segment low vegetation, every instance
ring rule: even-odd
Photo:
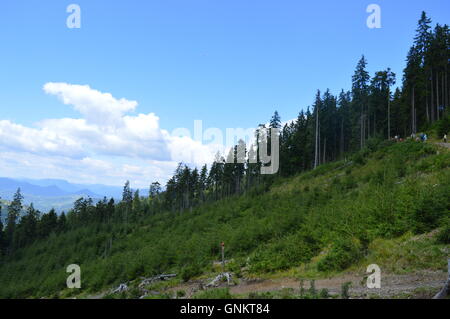
[[[49,236],[15,252],[0,265],[0,297],[53,297],[104,291],[120,283],[162,273],[177,273],[183,282],[211,271],[213,261],[220,259],[220,242],[226,242],[226,258],[233,260],[225,266],[239,275],[255,276],[297,269],[309,264],[316,274],[336,273],[358,264],[363,259],[392,266],[391,271],[409,271],[415,269],[444,269],[448,234],[450,174],[450,152],[432,145],[409,141],[401,143],[384,142],[373,149],[362,151],[365,163],[356,163],[353,159],[329,164],[322,168],[274,183],[267,193],[248,194],[203,205],[182,213],[169,212],[131,218],[127,224],[122,222],[93,223],[60,233],[53,233]],[[82,290],[68,290],[65,286],[67,275],[66,266],[74,263],[80,265],[82,270]],[[435,229],[433,235],[421,240],[417,239]],[[225,290],[206,294],[225,296]],[[408,249],[401,249],[396,243],[399,239]]]

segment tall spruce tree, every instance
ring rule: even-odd
[[[318,90],[316,96],[314,107],[315,121],[315,147],[314,164],[314,168],[318,168],[317,167],[320,163],[320,155],[319,151],[320,149],[320,145],[319,126],[320,128],[319,114],[321,106],[321,101],[320,90]]]
[[[7,250],[9,254],[14,249],[14,237],[16,229],[17,221],[19,218],[23,207],[22,203],[24,199],[22,195],[19,187],[13,197],[13,200],[8,207],[8,212],[6,226],[6,240]]]
[[[4,252],[4,238],[5,240],[4,232],[3,228],[4,228],[2,216],[2,212],[1,197],[0,199],[0,258],[1,258]]]
[[[369,88],[368,83],[370,78],[369,74],[366,69],[367,61],[363,55],[358,62],[356,69],[352,78],[352,86],[353,106],[355,117],[354,124],[359,122],[359,127],[360,135],[359,139],[360,143],[360,148],[364,147],[367,134],[366,135],[367,121],[367,112],[368,102]]]

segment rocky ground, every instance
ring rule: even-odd
[[[367,288],[366,279],[365,274],[360,274],[352,273],[326,279],[315,280],[315,286],[317,290],[327,289],[330,295],[340,295],[342,291],[342,286],[344,283],[351,282],[349,293],[352,298],[431,298],[445,285],[447,278],[447,273],[435,271],[422,271],[416,273],[403,275],[391,274],[381,275],[381,289],[371,289]],[[239,278],[238,283],[229,286],[225,282],[218,286],[223,287],[229,287],[231,294],[245,297],[252,293],[274,292],[289,289],[294,293],[298,293],[300,289],[300,280],[293,278],[283,278],[279,279],[256,279],[248,280]],[[205,289],[202,281],[193,281],[182,285],[168,289],[167,292],[175,292],[181,290],[185,291],[188,298],[193,295],[201,289]],[[304,288],[307,290],[310,286],[310,281],[304,280]]]

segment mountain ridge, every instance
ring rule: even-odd
[[[90,197],[95,200],[99,200],[105,196],[110,197],[116,197],[109,194],[102,195],[98,193],[81,184],[72,184],[64,180],[49,180],[16,179],[5,177],[0,177],[0,198],[11,201],[16,191],[20,188],[21,193],[24,197],[24,204],[27,205],[33,203],[35,208],[45,212],[54,209],[59,213],[69,210],[72,206],[74,201],[80,197]],[[96,190],[101,190],[97,184]]]
[[[96,202],[104,197],[113,198],[117,200],[121,198],[123,189],[121,186],[116,186],[100,184],[86,184],[72,183],[63,179],[38,179],[22,178],[0,177],[0,198],[11,201],[18,188],[20,188],[26,205],[33,203],[35,208],[45,212],[54,209],[59,213],[63,211],[67,211],[72,208],[74,201],[81,197],[90,197]],[[149,192],[141,191],[141,196],[146,196]]]
[[[39,196],[54,197],[70,195],[84,195],[93,197],[97,197],[101,195],[99,195],[86,188],[75,190],[71,192],[63,189],[55,185],[44,186],[33,184],[27,181],[23,181],[10,178],[0,177],[0,191],[10,191],[15,192],[19,187],[23,193],[26,193]]]

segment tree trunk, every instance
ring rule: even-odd
[[[445,109],[446,111],[449,105],[448,96],[448,76],[447,67],[446,65],[445,72]]]
[[[433,74],[433,70],[431,70],[431,80],[430,78],[431,84],[431,107],[430,105],[431,111],[431,118],[432,122],[434,122],[436,118],[435,114],[434,101],[434,87]]]
[[[361,150],[363,148],[364,138],[364,124],[363,117],[363,113],[361,110],[360,123],[360,146]]]
[[[449,106],[449,93],[448,76],[448,69],[446,65],[445,78],[446,86],[445,84],[446,90],[446,111]]]
[[[442,84],[442,103],[445,111],[446,104],[445,93],[446,92],[445,88],[444,73],[442,73],[441,86]]]
[[[426,109],[426,116],[427,122],[430,122],[429,106],[428,101],[428,84],[426,81],[425,93]]]
[[[319,156],[318,158],[319,147],[319,135],[318,137],[319,131],[319,122],[318,105],[316,108],[316,119],[315,138],[315,156],[314,167],[315,169],[318,165]]]
[[[374,115],[373,126],[373,136],[377,135],[376,134],[376,111],[374,111]]]
[[[439,72],[437,72],[436,81],[436,108],[437,120],[441,119],[440,118],[439,109],[439,91]]]
[[[415,89],[413,86],[412,91],[412,101],[411,105],[412,109],[411,110],[411,117],[412,123],[411,121],[412,134],[414,134],[416,133],[415,124],[415,108],[414,101]]]
[[[318,137],[319,138],[318,145],[318,165],[322,164],[321,163],[321,151],[322,153],[321,144],[321,137],[320,126],[319,124]]]
[[[388,87],[388,139],[392,138],[391,137],[391,126],[390,105],[391,101],[390,100],[390,87]]]
[[[342,118],[341,123],[341,131],[340,148],[340,156],[341,154],[341,157],[344,152],[344,136],[343,131],[344,121]]]

